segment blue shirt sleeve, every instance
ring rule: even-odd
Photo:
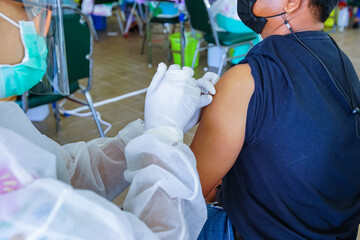
[[[288,92],[288,85],[279,66],[271,59],[258,55],[252,55],[241,63],[248,63],[251,69],[251,73],[254,79],[255,89],[249,103],[247,117],[245,139],[244,145],[250,145],[254,144],[261,139],[265,139],[272,127],[276,122],[277,116],[282,113]]]

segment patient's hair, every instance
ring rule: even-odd
[[[319,21],[324,22],[329,17],[331,12],[335,7],[338,4],[339,0],[309,0],[309,7],[315,12],[313,13],[317,15]]]

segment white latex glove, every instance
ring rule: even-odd
[[[166,72],[167,67],[164,63],[160,63],[157,70],[147,91],[145,103],[145,130],[148,132],[152,132],[163,136],[172,142],[182,141],[184,128],[193,117],[199,106],[201,95],[201,91],[193,77],[194,71],[188,67],[184,67],[181,69],[179,65],[171,65]]]
[[[213,98],[212,95],[215,95],[216,91],[214,86],[218,81],[220,77],[215,73],[211,72],[206,72],[203,77],[199,79],[196,81],[197,85],[201,90],[204,95],[201,96],[199,104],[197,110],[192,118],[184,128],[184,132],[186,132],[192,128],[199,122],[202,110],[202,108],[208,105],[212,102]]]

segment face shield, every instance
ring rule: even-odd
[[[61,0],[12,0],[23,5],[29,20],[33,22],[38,35],[44,39],[47,48],[46,71],[44,76],[39,83],[28,91],[35,94],[54,94],[69,95],[69,86],[66,61],[66,55],[64,37],[63,20],[61,4]]]

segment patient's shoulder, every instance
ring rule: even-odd
[[[254,80],[251,75],[251,70],[248,64],[242,64],[233,67],[224,74],[216,85],[216,93],[212,103],[204,110],[202,118],[203,125],[207,126],[209,129],[221,129],[221,132],[226,133],[226,128],[229,128],[229,134],[235,134],[234,128],[238,128],[241,122],[245,124],[245,120],[250,99],[254,91]]]
[[[200,177],[204,194],[207,195],[210,191],[221,179],[229,170],[233,165],[243,145],[245,135],[247,111],[250,99],[254,91],[254,81],[251,75],[251,71],[248,64],[243,64],[231,68],[220,78],[219,82],[215,85],[216,89],[216,93],[214,96],[213,102],[204,109],[201,120],[191,146],[191,148],[195,155],[198,162],[197,167]]]
[[[233,94],[237,95],[242,94],[242,96],[238,96],[241,98],[250,95],[254,92],[254,80],[251,73],[251,69],[249,64],[239,64],[229,69],[220,79],[217,85],[216,84],[217,95],[229,94]]]

